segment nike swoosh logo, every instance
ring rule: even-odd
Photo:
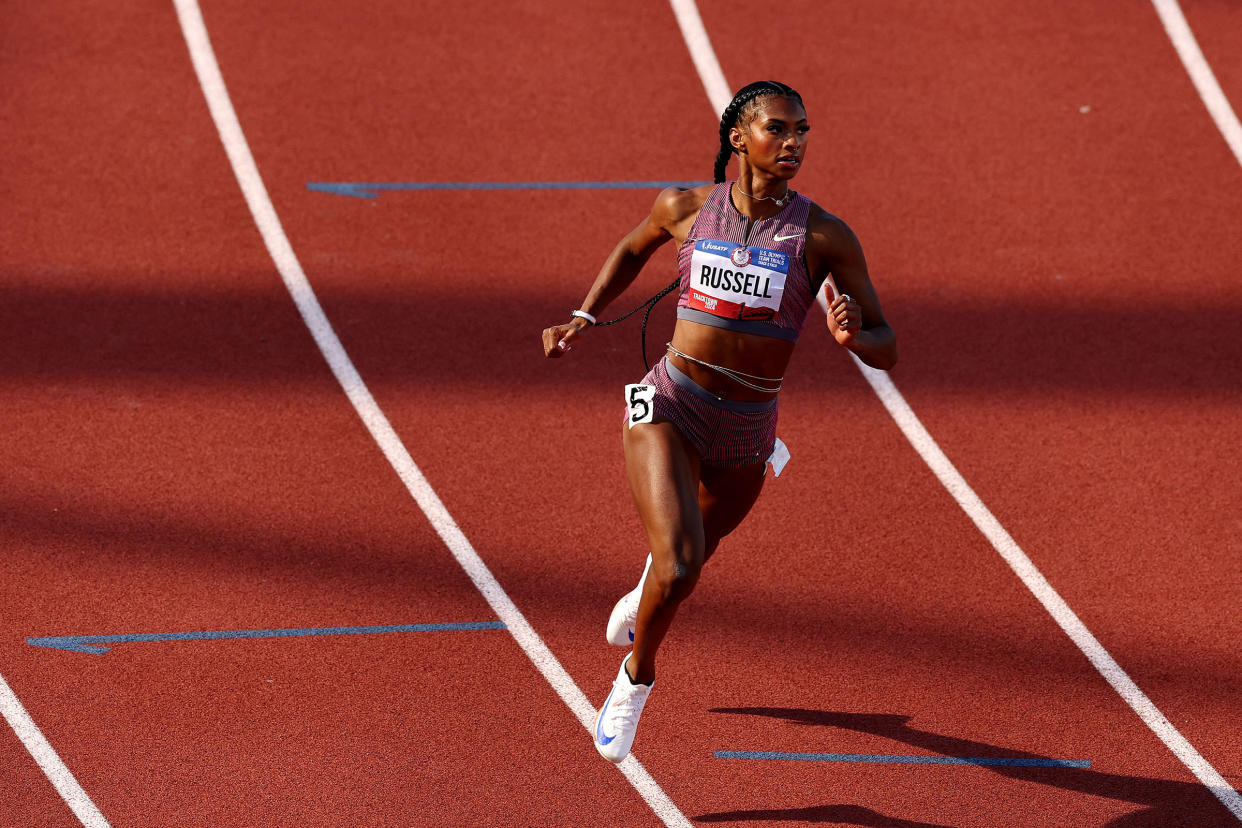
[[[617,736],[606,736],[603,729],[603,722],[604,714],[610,704],[612,695],[615,691],[615,685],[601,710],[597,721],[596,732],[596,739],[599,744],[605,746],[609,745]]]
[[[803,236],[803,233],[794,233],[796,234],[784,235],[774,235],[773,238],[776,242],[797,238]]]

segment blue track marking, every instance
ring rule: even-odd
[[[444,631],[462,631],[506,629],[506,625],[499,621],[394,625],[253,630],[209,631],[173,633],[158,633],[37,637],[25,639],[29,645],[94,654],[105,653],[111,648],[97,645],[104,644],[242,638],[265,638]]]
[[[714,751],[714,757],[722,759],[785,760],[833,762],[953,765],[1032,767],[1090,768],[1090,760],[1067,760],[1027,757],[988,757],[972,758],[918,755],[881,755],[859,754],[808,753],[741,751]]]
[[[470,190],[558,190],[563,189],[586,190],[611,189],[663,189],[669,187],[693,187],[707,185],[711,181],[656,181],[566,182],[547,181],[543,182],[378,182],[374,183],[356,182],[307,182],[308,190],[366,199],[376,199],[383,191]]]

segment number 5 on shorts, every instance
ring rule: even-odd
[[[654,414],[654,397],[656,390],[653,385],[637,384],[627,384],[625,388],[625,397],[628,410],[628,424],[631,429],[636,424],[652,422]]]

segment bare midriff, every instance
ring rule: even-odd
[[[672,344],[678,350],[697,359],[738,372],[772,380],[755,384],[777,386],[786,369],[796,343],[790,341],[724,329],[679,319],[675,327]],[[775,393],[754,390],[715,370],[669,353],[668,358],[676,367],[709,392],[723,398],[738,401],[767,401],[773,399]]]

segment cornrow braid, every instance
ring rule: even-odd
[[[771,95],[793,98],[802,104],[801,96],[793,89],[785,84],[773,81],[758,81],[743,87],[737,92],[722,114],[719,130],[720,148],[715,161],[714,178],[715,183],[722,183],[725,179],[725,173],[729,158],[735,151],[729,139],[730,130],[739,124],[751,104],[759,98]]]

